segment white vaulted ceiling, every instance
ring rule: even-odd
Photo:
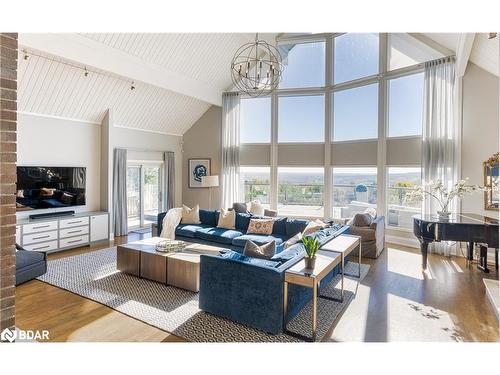
[[[181,135],[193,125],[212,104],[220,104],[222,93],[231,86],[230,63],[234,53],[241,44],[252,41],[256,34],[244,33],[218,34],[214,33],[196,34],[183,34],[108,33],[100,34],[20,34],[20,50],[18,79],[19,83],[18,104],[19,111],[100,123],[107,109],[112,108],[115,125],[170,134]],[[263,38],[274,43],[275,34],[265,34]],[[30,56],[28,60],[23,59],[23,49],[27,50]],[[82,69],[88,65],[90,72],[86,78]],[[135,81],[135,90],[130,90],[131,81]]]
[[[475,33],[474,41],[470,57],[470,61],[488,72],[497,76],[499,75],[499,46],[498,39],[488,39],[488,34],[484,33]],[[460,34],[456,33],[426,33],[424,35],[445,47],[456,53]]]
[[[113,109],[115,125],[172,134],[181,135],[209,108],[210,104],[193,98],[139,82],[134,83],[135,89],[131,91],[131,81],[94,69],[86,77],[81,69],[59,62],[63,60],[50,57],[43,58],[32,54],[27,61],[20,54],[19,59],[18,84],[18,105],[19,111],[100,123],[109,107]]]

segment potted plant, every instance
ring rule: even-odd
[[[484,187],[476,185],[471,185],[467,184],[469,178],[466,178],[455,183],[450,190],[441,180],[431,181],[422,185],[424,186],[419,186],[410,193],[407,198],[411,199],[418,197],[422,198],[427,195],[435,199],[439,203],[440,208],[437,212],[440,219],[447,220],[451,216],[450,205],[454,198],[462,199],[465,196],[476,191],[485,191]]]
[[[315,266],[316,256],[316,254],[320,247],[320,244],[318,240],[314,237],[304,237],[302,240],[306,253],[305,257],[304,258],[306,266],[306,269],[311,270],[313,270]]]

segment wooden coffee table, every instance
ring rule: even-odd
[[[117,246],[117,268],[119,271],[143,278],[189,290],[195,292],[199,292],[199,283],[200,255],[205,254],[219,255],[222,248],[203,244],[191,243],[180,252],[167,253],[156,251],[156,245],[163,239],[158,237],[153,237],[146,239]]]

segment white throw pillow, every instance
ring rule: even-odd
[[[182,213],[181,224],[200,224],[201,222],[199,216],[199,205],[194,206],[196,207],[190,208],[185,205],[183,205],[182,209]]]
[[[235,229],[235,225],[236,213],[233,209],[229,211],[222,208],[219,214],[219,218],[217,226],[218,228],[231,229]]]
[[[247,204],[248,208],[249,206],[249,211],[251,214],[259,216],[263,216],[265,210],[263,205],[261,204],[259,200],[255,200]]]

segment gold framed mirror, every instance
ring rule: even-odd
[[[499,185],[498,187],[499,179],[499,153],[497,153],[484,162],[483,161],[484,184],[486,189],[484,193],[484,208],[487,210],[499,210]]]

